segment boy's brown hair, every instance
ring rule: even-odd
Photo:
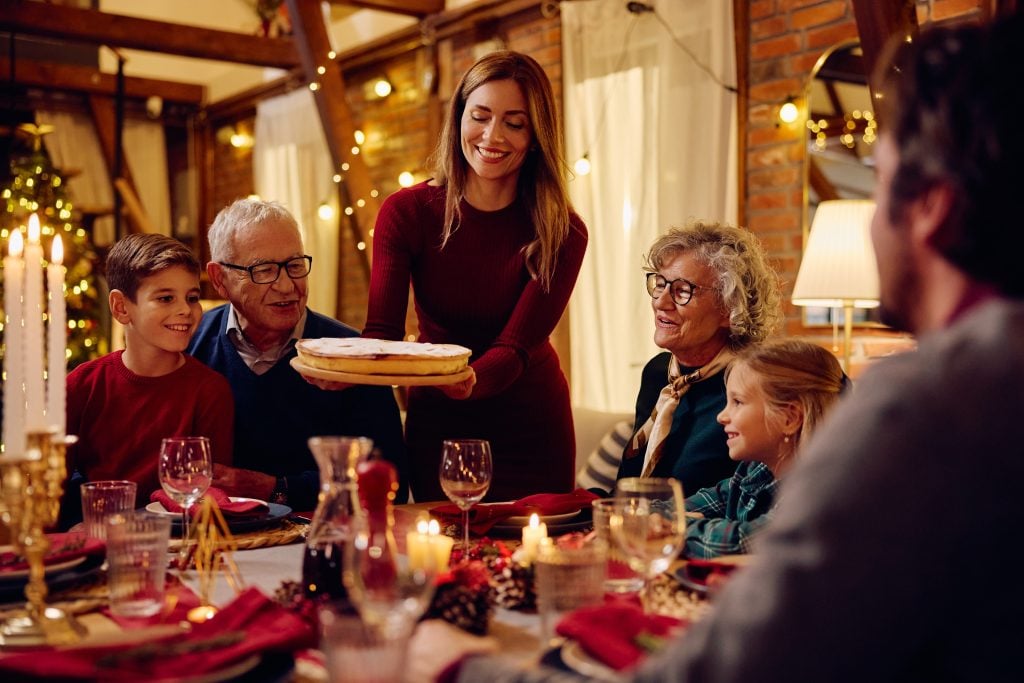
[[[198,276],[200,272],[200,264],[191,250],[183,243],[175,239],[157,234],[132,234],[116,242],[108,254],[106,261],[106,271],[109,288],[119,290],[134,303],[139,286],[143,279],[173,266],[181,266]]]

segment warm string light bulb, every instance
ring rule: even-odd
[[[787,100],[780,108],[778,114],[780,121],[787,124],[795,123],[799,116],[799,109],[795,103],[791,100]]]
[[[576,161],[573,166],[576,175],[581,176],[586,176],[592,171],[592,165],[586,153],[581,158]]]

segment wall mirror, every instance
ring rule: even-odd
[[[804,191],[804,230],[805,244],[818,202],[835,199],[871,199],[874,186],[874,144],[877,139],[877,124],[874,117],[863,57],[859,42],[850,41],[836,45],[823,54],[812,71],[805,94],[807,116]],[[841,309],[808,307],[803,309],[804,325],[833,325],[843,314]],[[877,309],[854,309],[853,324],[876,324]]]

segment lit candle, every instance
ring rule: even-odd
[[[530,517],[529,524],[523,528],[522,535],[522,544],[524,559],[528,562],[532,561],[542,540],[547,538],[547,529],[545,523],[540,522],[537,514],[533,513]]]
[[[406,551],[409,561],[409,566],[415,570],[423,570],[428,566],[429,558],[429,547],[428,522],[424,519],[417,521],[417,527],[415,531],[408,532],[406,539]]]
[[[6,316],[4,331],[5,352],[3,366],[5,380],[3,384],[3,440],[6,455],[22,455],[25,447],[24,417],[25,419],[23,348],[24,350],[22,300],[24,284],[23,238],[20,229],[14,228],[11,233],[8,244],[8,255],[3,260],[4,308]]]
[[[32,214],[29,219],[28,238],[25,248],[24,330],[24,355],[26,402],[26,417],[25,424],[28,430],[37,431],[45,428],[44,407],[43,350],[44,343],[43,332],[43,276],[42,272],[43,250],[40,240],[40,224],[36,214]]]
[[[450,537],[440,534],[440,524],[435,520],[430,520],[428,527],[429,550],[433,563],[433,570],[438,573],[448,570],[450,557],[454,543],[454,539]]]
[[[51,258],[47,270],[48,307],[49,319],[47,334],[48,343],[47,388],[46,421],[50,427],[56,427],[59,434],[63,435],[65,430],[66,376],[66,311],[64,293],[64,283],[63,248],[60,236],[56,234],[52,243]]]

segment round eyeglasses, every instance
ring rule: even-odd
[[[646,283],[647,291],[653,299],[659,298],[668,287],[673,302],[679,306],[685,306],[690,302],[695,291],[699,289],[710,290],[715,288],[695,284],[683,278],[668,280],[659,273],[652,272],[646,274]]]
[[[243,266],[219,261],[220,266],[247,272],[252,282],[256,284],[271,284],[278,280],[283,269],[291,279],[305,278],[311,271],[312,256],[306,255],[278,262],[265,262],[250,266]]]

